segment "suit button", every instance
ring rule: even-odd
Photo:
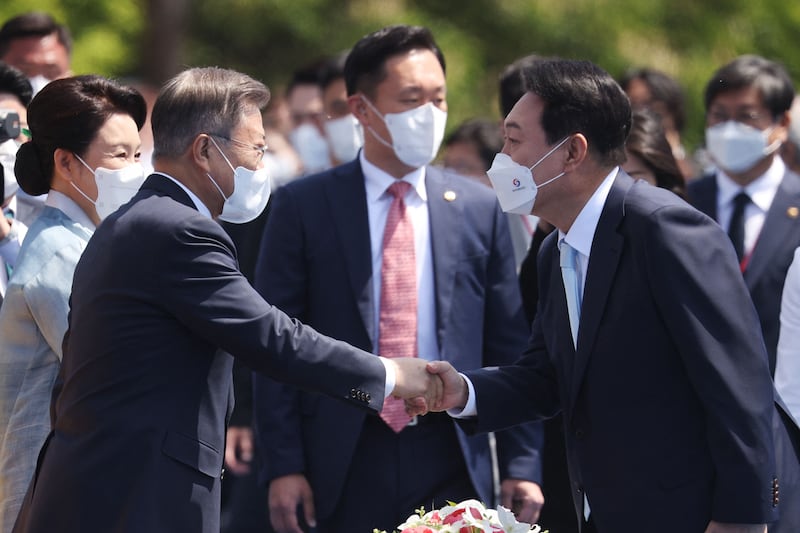
[[[357,397],[357,392],[355,389],[351,389],[350,393],[350,397],[354,399],[358,398]]]
[[[366,393],[365,396],[365,400],[366,402],[370,402],[371,400],[371,395],[368,393]]]
[[[576,489],[576,493],[578,494],[582,494],[583,492],[583,491],[582,487],[577,487]]]
[[[220,480],[224,479],[225,472],[225,468],[223,468],[221,469]]]
[[[577,429],[574,434],[576,439],[581,440],[584,438],[585,434],[585,432],[581,429]]]

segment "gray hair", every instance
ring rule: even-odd
[[[262,83],[242,73],[217,67],[187,69],[168,81],[161,90],[153,108],[151,119],[154,143],[153,158],[165,157],[174,158],[184,154],[198,134],[209,133],[226,136],[239,124],[245,115],[263,109],[269,101],[270,95],[269,89]]]

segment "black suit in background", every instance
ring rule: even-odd
[[[792,261],[795,249],[800,245],[800,176],[787,169],[768,211],[762,228],[743,273],[744,280],[758,314],[764,339],[769,357],[770,370],[774,374],[780,323],[780,310],[783,288],[787,271]],[[687,189],[687,198],[692,205],[717,221],[718,187],[716,174],[710,173],[697,180],[689,182]]]
[[[232,358],[219,352],[219,348],[236,355],[254,369],[302,386],[325,391],[358,407],[379,411],[385,387],[385,368],[375,356],[321,335],[291,319],[261,299],[238,269],[233,244],[217,223],[199,213],[186,192],[162,174],[150,176],[132,201],[101,223],[87,247],[75,272],[70,320],[60,374],[53,394],[52,431],[41,452],[37,471],[14,529],[15,533],[88,532],[220,532],[220,487],[226,422],[232,398],[231,376]]]

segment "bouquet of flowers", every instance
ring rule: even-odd
[[[497,510],[487,508],[481,503],[475,500],[467,500],[457,504],[453,502],[441,509],[425,513],[424,508],[419,510],[398,527],[399,533],[542,533],[539,526],[518,522],[512,512],[500,505]],[[373,533],[387,533],[376,529]]]

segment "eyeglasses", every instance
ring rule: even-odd
[[[772,116],[767,113],[763,113],[753,110],[741,110],[731,115],[722,110],[710,110],[707,116],[707,121],[711,124],[717,124],[731,120],[760,129],[764,126],[765,119],[772,121]]]
[[[258,146],[225,136],[217,134],[209,134],[215,137],[256,151],[259,153],[259,158],[263,158],[267,152],[269,148],[267,145],[262,146]]]

